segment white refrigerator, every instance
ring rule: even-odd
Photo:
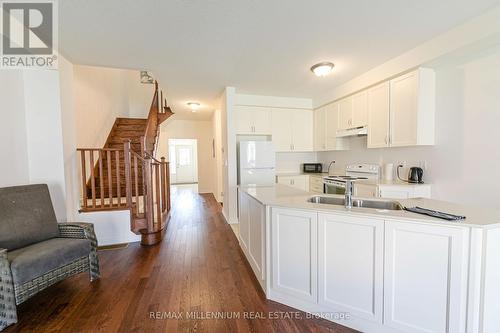
[[[239,155],[238,182],[241,185],[273,185],[275,182],[275,152],[271,141],[240,141],[238,151]]]

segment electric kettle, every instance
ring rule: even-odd
[[[404,166],[403,165],[399,165],[397,169],[397,175],[400,180],[403,181],[410,183],[424,183],[423,180],[423,169],[419,167],[412,167],[409,169],[408,178],[407,180],[401,178],[399,174],[399,169]]]
[[[408,182],[413,183],[423,183],[423,169],[419,167],[411,167],[409,171],[408,178]]]

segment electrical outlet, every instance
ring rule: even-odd
[[[404,167],[408,166],[407,165],[407,162],[405,161],[398,161],[397,164],[398,166],[401,165]]]

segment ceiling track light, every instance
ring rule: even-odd
[[[327,76],[333,69],[335,65],[333,63],[329,62],[322,62],[312,66],[310,69],[316,76],[321,77]]]

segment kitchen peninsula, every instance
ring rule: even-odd
[[[450,222],[401,210],[358,208],[347,209],[341,205],[309,202],[317,195],[279,184],[268,187],[241,187],[239,191],[240,245],[267,298],[311,313],[318,314],[342,325],[368,332],[500,332],[499,300],[500,281],[500,213],[479,208],[468,207],[430,199],[416,199],[398,200],[401,205],[407,207],[417,206],[466,216],[466,220]],[[321,197],[342,198],[334,195],[321,195]]]

